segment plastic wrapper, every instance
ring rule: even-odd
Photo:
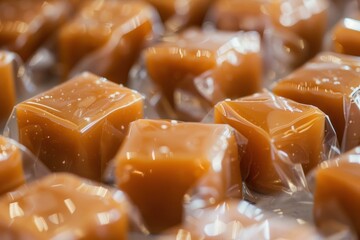
[[[127,239],[127,233],[129,230],[129,221],[127,216],[129,208],[127,202],[123,193],[105,186],[68,174],[63,173],[61,174],[53,174],[21,187],[5,195],[0,198],[0,207],[1,211],[0,218],[0,239],[7,239],[32,240],[59,239]]]
[[[360,148],[357,147],[337,157],[322,163],[308,176],[308,180],[314,193],[314,219],[319,228],[325,233],[333,231],[340,228],[344,225],[349,227],[359,238],[360,234],[360,228],[359,221],[360,217],[359,212],[359,190],[358,185],[360,178]]]
[[[137,60],[143,47],[153,40],[161,33],[162,25],[160,20],[156,12],[151,5],[141,1],[109,1],[98,0],[87,3],[78,14],[59,31],[58,49],[62,75],[63,80],[67,80],[67,76],[72,76],[84,71],[90,71],[95,74],[105,77],[112,81],[119,83],[126,83],[128,78],[128,73],[131,67]]]
[[[216,240],[225,239],[229,240],[242,239],[257,239],[261,240],[278,239],[355,239],[346,231],[340,232],[327,238],[318,233],[315,227],[299,218],[292,218],[287,216],[271,213],[263,210],[244,201],[228,201],[211,208],[202,210],[196,210],[188,215],[184,224],[179,227],[169,231],[154,239],[159,240],[164,240],[187,239],[198,240],[202,239],[207,240]]]
[[[180,34],[164,38],[162,42],[150,47],[145,50],[142,64],[133,69],[131,87],[145,94],[154,109],[158,112],[161,117],[188,120],[201,120],[204,116],[215,103],[226,98],[234,98],[251,94],[261,89],[262,85],[262,64],[260,38],[257,32],[244,32],[234,33],[202,31],[191,29]]]
[[[49,174],[49,170],[40,162],[36,158],[32,153],[22,145],[11,139],[1,136],[0,137],[0,183],[0,195],[4,194],[27,182],[33,181],[48,174]]]
[[[16,105],[12,116],[8,122],[6,130],[11,138],[16,139],[23,144],[52,171],[65,171],[75,173],[81,176],[100,181],[109,160],[114,156],[126,133],[130,122],[143,117],[143,98],[139,93],[111,82],[105,79],[89,73],[83,73],[71,80],[48,91],[27,100]]]
[[[109,171],[108,179],[127,194],[134,205],[139,209],[144,221],[144,226],[147,230],[146,233],[158,233],[163,230],[181,223],[185,212],[207,207],[217,203],[227,198],[242,198],[242,183],[240,171],[240,163],[243,151],[246,146],[246,139],[227,125],[206,124],[159,120],[142,120],[131,122],[128,134],[108,171]]]
[[[291,74],[285,77],[274,84],[273,89],[274,93],[302,103],[315,105],[328,114],[336,132],[340,143],[342,151],[348,150],[360,144],[360,126],[359,122],[360,110],[360,97],[359,93],[360,89],[359,73],[358,70],[360,66],[360,58],[327,52],[323,52],[315,58]]]
[[[199,26],[201,25],[209,7],[214,0],[169,0],[165,1],[161,0],[145,0],[152,4],[156,8],[159,13],[162,20],[168,33],[176,32],[182,30],[187,27],[195,25]]]
[[[298,191],[302,191],[307,189],[307,183],[305,178],[305,174],[315,167],[321,162],[330,158],[339,153],[336,135],[328,118],[324,113],[314,106],[297,103],[289,99],[279,97],[268,91],[233,100],[226,100],[217,104],[214,111],[214,119],[215,123],[219,123],[228,124],[245,136],[248,140],[248,144],[243,158],[241,162],[241,169],[244,181],[246,182],[247,187],[255,193],[270,194],[281,192],[285,192],[291,194]]]
[[[5,126],[6,122],[10,115],[15,104],[30,95],[35,91],[35,87],[31,81],[29,75],[20,58],[17,54],[11,52],[5,51],[0,51],[0,116],[0,127],[1,131]]]

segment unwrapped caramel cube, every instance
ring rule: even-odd
[[[220,95],[224,98],[235,98],[251,94],[259,90],[262,85],[262,62],[260,52],[260,36],[255,32],[226,33],[222,32],[209,32],[197,30],[188,30],[180,34],[164,39],[164,41],[154,46],[147,49],[145,53],[145,62],[148,73],[152,81],[158,85],[164,95],[171,105],[174,105],[174,92],[182,86],[187,81],[195,82],[195,78],[204,82],[210,79],[212,88],[208,88],[207,96]],[[207,77],[202,78],[201,75],[207,72]]]
[[[0,239],[29,239],[33,240],[62,239],[92,239],[96,240],[107,239],[116,239],[123,240],[127,239],[128,224],[126,203],[122,193],[82,179],[70,174],[54,174],[19,188],[15,191],[7,194],[0,198]]]
[[[302,67],[279,81],[273,87],[273,92],[278,95],[306,104],[310,104],[318,107],[329,116],[343,150],[348,150],[360,144],[360,75],[359,71],[360,67],[360,59],[345,55],[325,52],[320,54]]]
[[[0,183],[1,181],[0,188],[0,194],[3,194],[17,187],[25,182],[25,177],[23,167],[22,158],[22,154],[20,150],[13,141],[0,136]]]
[[[360,147],[358,147],[342,155],[335,160],[326,162],[316,171],[316,183],[314,197],[314,216],[316,224],[325,232],[333,229],[340,224],[344,224],[349,227],[360,237],[360,191],[359,187],[360,177]]]
[[[214,118],[216,123],[228,124],[234,128],[248,139],[248,144],[243,158],[241,164],[242,175],[249,188],[258,192],[265,193],[269,193],[285,189],[289,189],[291,185],[297,185],[293,182],[302,177],[302,171],[298,171],[294,174],[292,169],[296,169],[294,164],[301,164],[305,173],[315,167],[325,156],[323,147],[325,130],[325,114],[315,107],[294,102],[284,98],[276,96],[269,92],[265,92],[231,101],[227,100],[219,103],[215,106]]]
[[[238,149],[242,151],[245,142],[240,142],[238,148],[236,138],[232,129],[225,125],[194,123],[179,123],[175,121],[155,120],[137,120],[130,125],[129,132],[120,150],[115,158],[115,176],[117,186],[127,194],[131,200],[138,208],[143,218],[146,227],[152,233],[157,233],[167,228],[181,223],[185,204],[191,208],[198,208],[211,205],[228,197],[241,197],[242,182],[240,172],[240,160]],[[239,136],[239,141],[245,141]]]
[[[334,28],[332,32],[332,48],[334,52],[351,55],[360,56],[360,49],[359,45],[360,41],[360,16],[352,18],[345,18],[338,22]]]
[[[18,104],[16,108],[17,121],[19,130],[19,141],[33,153],[52,171],[68,171],[95,180],[100,180],[107,163],[115,154],[127,130],[129,123],[143,116],[143,98],[139,93],[121,86],[89,73],[83,73],[65,83],[37,96]]]
[[[9,117],[16,102],[15,75],[15,70],[13,65],[14,55],[11,53],[3,51],[0,51],[0,123],[4,121]]]
[[[2,0],[0,3],[0,47],[13,51],[20,55],[26,62],[32,55],[51,35],[58,28],[64,23],[68,15],[69,6],[64,0],[53,0],[49,1],[39,0],[15,0]]]
[[[87,3],[72,21],[66,24],[60,31],[58,43],[60,59],[64,80],[72,70],[89,71],[107,78],[112,81],[120,83],[125,83],[128,78],[128,72],[137,59],[141,50],[146,42],[153,34],[153,10],[151,6],[141,1],[112,1],[94,0]]]

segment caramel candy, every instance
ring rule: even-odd
[[[102,186],[82,179],[72,175],[71,174],[54,174],[27,185],[19,188],[14,192],[8,194],[0,198],[0,239],[29,239],[33,240],[62,239],[92,239],[96,240],[105,239],[127,239],[128,221],[126,215],[127,211],[125,201],[122,194],[117,191],[113,191]]]
[[[201,25],[202,23],[208,8],[210,4],[213,0],[189,0],[185,1],[181,0],[147,0],[147,2],[151,3],[158,11],[161,18],[170,29],[178,30],[178,28],[183,28],[187,26],[196,25]]]
[[[292,38],[300,40],[307,54],[307,60],[308,59],[314,56],[321,50],[322,46],[323,36],[325,35],[328,17],[328,0],[294,0],[290,1],[286,0],[271,0],[270,3],[266,7],[266,12],[269,16],[271,23],[273,29],[284,35],[284,38]]]
[[[360,41],[360,18],[359,17],[355,18],[345,18],[340,21],[334,28],[332,32],[332,47],[335,52],[349,55],[353,55],[360,56],[360,49],[359,45]]]
[[[25,182],[25,178],[23,169],[22,160],[22,155],[20,149],[10,140],[0,136],[0,183],[1,181],[0,188],[0,194],[3,194],[17,187]]]
[[[360,123],[358,119],[360,118],[360,94],[359,90],[360,86],[360,76],[359,72],[360,66],[360,59],[344,55],[324,52],[320,54],[308,63],[288,76],[282,79],[273,86],[273,90],[275,94],[306,104],[310,104],[318,107],[330,117],[331,122],[335,129],[338,137],[339,142],[342,142],[342,150],[348,150],[360,144]]]
[[[210,71],[209,76],[221,94],[217,94],[211,88],[209,95],[221,95],[225,98],[234,98],[251,94],[259,90],[262,85],[262,62],[260,54],[260,36],[255,32],[241,32],[237,34],[233,33],[215,32],[208,32],[196,30],[189,30],[178,35],[167,38],[162,42],[154,46],[147,49],[145,53],[145,60],[147,71],[153,82],[157,84],[170,104],[174,106],[174,91],[187,81],[191,81],[205,72]],[[200,81],[207,81],[207,76]]]
[[[17,105],[16,110],[20,142],[35,154],[51,171],[68,171],[95,180],[100,180],[107,163],[115,154],[126,132],[130,122],[143,116],[143,98],[139,93],[110,82],[103,78],[88,73],[84,73],[42,94]]]
[[[148,38],[152,37],[153,17],[153,10],[151,6],[141,1],[111,1],[95,0],[86,4],[73,20],[64,26],[60,31],[58,40],[60,60],[65,80],[71,70],[89,71],[107,78],[112,81],[120,83],[126,83],[128,76],[128,72],[137,59],[143,46]]]
[[[64,23],[68,15],[67,11],[69,6],[62,0],[51,0],[53,1],[35,0],[30,1],[28,0],[2,0],[0,3],[0,47],[8,49],[19,54],[25,61],[29,59],[34,52],[47,40],[52,33]]]
[[[314,217],[317,224],[322,230],[327,231],[340,223],[345,224],[350,227],[356,232],[358,237],[360,237],[360,207],[359,203],[360,199],[360,192],[359,188],[360,176],[360,148],[358,147],[347,153],[342,155],[333,164],[331,161],[322,163],[321,168],[316,171],[316,184],[314,196]]]
[[[253,30],[257,31],[261,33],[264,31],[267,21],[267,17],[265,13],[264,14],[265,7],[268,1],[262,0],[217,0],[213,5],[210,12],[211,20],[215,24],[216,28],[223,30],[232,31],[237,31],[242,30],[249,31]]]
[[[194,240],[209,240],[242,239],[267,239],[271,240],[282,239],[300,240],[305,239],[322,239],[319,233],[317,233],[315,228],[308,224],[304,223],[300,224],[297,220],[287,217],[274,215],[263,210],[245,201],[227,201],[210,208],[198,210],[186,219],[187,221],[181,227],[175,228],[165,232],[162,236],[155,239],[158,240],[185,240],[189,239]]]
[[[265,92],[231,101],[225,101],[218,103],[215,107],[214,118],[216,123],[220,123],[229,124],[248,139],[248,144],[243,158],[241,164],[242,175],[248,187],[258,192],[265,193],[282,190],[289,183],[297,185],[291,182],[299,178],[303,174],[300,172],[295,174],[288,169],[293,169],[295,164],[301,164],[305,174],[323,160],[323,148],[325,125],[325,114],[315,107],[308,105],[300,104],[284,98],[278,97],[269,92]],[[288,179],[282,179],[285,173]]]
[[[183,215],[183,203],[191,207],[203,207],[220,201],[227,197],[241,197],[241,184],[240,165],[236,138],[231,128],[225,125],[193,123],[179,123],[175,121],[155,120],[137,120],[130,125],[129,133],[115,159],[116,185],[125,192],[140,211],[146,226],[150,232],[156,233],[175,225],[181,223]],[[240,144],[240,149],[244,146]]]
[[[14,55],[8,52],[0,51],[0,122],[5,121],[9,117],[16,102],[16,98],[15,81],[13,61],[14,59]]]

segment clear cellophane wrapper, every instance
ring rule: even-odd
[[[241,181],[241,175],[239,166],[241,157],[248,141],[230,127],[225,125],[209,125],[213,130],[206,133],[207,137],[206,143],[199,143],[204,141],[203,136],[204,132],[196,133],[196,139],[192,139],[185,136],[176,140],[175,144],[164,144],[164,133],[172,134],[178,127],[187,132],[187,127],[198,128],[205,128],[201,124],[180,122],[176,121],[159,120],[162,125],[153,125],[158,124],[158,120],[139,120],[132,123],[127,136],[118,154],[108,167],[106,175],[106,182],[111,185],[126,189],[131,192],[130,197],[134,204],[139,201],[138,197],[152,189],[154,190],[154,194],[160,194],[168,184],[155,179],[167,178],[169,182],[174,183],[173,195],[178,195],[177,188],[183,189],[182,182],[187,182],[182,176],[189,174],[189,179],[194,179],[193,173],[188,173],[189,166],[193,169],[207,169],[191,184],[182,197],[181,206],[170,206],[168,202],[163,203],[167,206],[162,207],[162,211],[182,208],[183,215],[194,210],[210,207],[226,199],[242,199],[243,187]],[[151,224],[151,220],[147,219],[147,223],[151,225],[149,230],[146,220],[140,231],[150,237],[149,233],[157,233],[158,228]],[[137,155],[133,150],[137,146],[131,146],[134,140],[130,138],[136,139],[140,144],[153,138],[155,143],[149,142],[149,146],[141,147],[141,152]],[[137,184],[137,178],[141,175],[149,184],[145,183],[149,189],[140,189],[142,185],[129,190],[127,186],[133,184]],[[151,133],[146,133],[147,128],[157,129],[161,131],[160,135],[151,137]],[[187,154],[190,156],[199,155],[196,162],[189,164]],[[195,141],[199,153],[194,153],[190,141]],[[153,197],[146,194],[150,198],[149,205],[154,204],[154,198],[158,198],[157,195]],[[160,169],[169,169],[169,174],[157,176],[164,171]],[[163,213],[159,214],[156,223],[162,222]],[[167,196],[166,199],[174,203],[175,196]],[[155,182],[159,182],[159,186],[154,186]],[[183,164],[177,162],[182,158]],[[181,154],[176,148],[182,149]],[[146,137],[141,139],[141,133]],[[170,225],[163,222],[162,225]],[[205,154],[206,158],[201,160]],[[149,216],[149,210],[146,215]]]
[[[261,89],[262,83],[263,64],[262,59],[260,36],[257,32],[244,32],[232,33],[228,32],[206,31],[202,32],[196,29],[190,29],[183,33],[184,42],[189,41],[193,38],[193,42],[200,41],[209,41],[209,44],[218,45],[218,50],[214,52],[215,58],[215,65],[204,72],[197,74],[193,74],[195,68],[186,70],[179,70],[184,77],[180,78],[174,73],[174,76],[169,76],[168,82],[171,84],[170,97],[166,89],[165,82],[163,87],[159,85],[159,80],[154,80],[149,76],[148,67],[143,55],[141,60],[134,67],[131,72],[130,77],[129,87],[137,90],[145,95],[148,107],[148,111],[157,117],[164,118],[177,119],[189,121],[200,121],[216,103],[227,98],[233,98],[254,93]],[[185,60],[178,64],[183,64],[185,68],[192,68],[191,65],[186,67],[187,61],[198,61],[206,55],[201,56],[201,51],[208,51],[199,49],[199,55],[190,56],[194,53],[193,47],[187,48],[186,44],[181,45],[176,45],[177,38],[170,35],[162,39],[162,44],[174,44],[174,46],[169,48],[168,59],[182,59],[182,54],[189,55],[189,60]],[[158,64],[159,72],[161,74],[161,68],[167,68]],[[166,61],[164,56],[160,56],[160,61]],[[234,85],[238,88],[230,87]],[[172,66],[170,62],[169,67]]]
[[[307,142],[300,141],[301,137],[295,135],[300,132],[304,138],[308,133],[309,136],[319,130],[322,137],[318,150],[320,155],[315,157],[319,163],[338,155],[340,152],[336,134],[332,125],[328,117],[315,107],[317,114],[313,119],[303,123],[297,122],[300,118],[292,120],[293,126],[289,125],[281,126],[272,129],[269,127],[269,131],[274,132],[267,141],[266,143],[259,139],[263,146],[259,144],[252,143],[252,151],[257,151],[260,155],[252,154],[247,155],[246,162],[242,161],[242,175],[245,180],[244,189],[245,199],[251,202],[256,203],[264,199],[269,200],[280,192],[282,192],[291,196],[297,192],[308,191],[308,186],[302,164],[309,166],[319,164],[314,162],[314,158],[309,155],[307,151],[311,151]],[[266,126],[275,126],[272,117],[275,113],[267,112],[269,106],[275,111],[280,109],[286,116],[285,112],[302,111],[292,104],[298,104],[291,100],[279,97],[264,89],[262,93],[232,101],[235,105],[237,101],[244,102],[249,101],[248,105],[251,106],[252,101],[255,103],[263,102],[265,107],[258,106],[257,113],[263,116],[269,116],[263,120]],[[227,123],[234,127],[237,126],[251,126],[250,122],[243,118],[233,109],[226,105],[226,102],[231,100],[226,100],[216,106],[218,112],[216,118],[213,110],[203,119],[203,122],[214,122],[214,118],[218,122]],[[270,162],[266,169],[258,160],[258,158],[269,158]],[[267,152],[268,154],[261,155],[260,154]],[[319,126],[323,127],[316,130]],[[262,132],[262,130],[253,130]]]
[[[260,240],[271,239],[355,239],[349,230],[345,227],[340,231],[329,236],[325,236],[318,232],[315,227],[311,223],[296,216],[291,216],[281,212],[284,207],[280,207],[277,212],[268,211],[253,205],[245,201],[233,201],[223,202],[211,208],[198,210],[192,212],[187,215],[185,219],[184,224],[176,228],[170,230],[157,237],[153,238],[157,240],[190,239],[198,240],[203,239],[209,240],[232,239],[258,239]],[[295,206],[296,201],[292,202]]]

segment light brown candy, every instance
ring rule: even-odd
[[[151,37],[153,33],[153,9],[146,3],[139,1],[108,1],[97,0],[93,1],[89,1],[75,17],[60,30],[58,42],[60,61],[62,65],[62,70],[64,81],[71,71],[90,71],[94,73],[105,77],[112,81],[120,83],[125,83],[128,78],[128,72],[137,59],[147,39]]]
[[[332,42],[332,48],[335,52],[350,55],[360,56],[360,49],[359,45],[360,41],[360,19],[358,15],[357,17],[353,17],[345,18],[339,21],[333,29],[331,38]]]
[[[331,122],[335,129],[339,141],[342,145],[342,150],[348,150],[360,144],[360,126],[359,122],[360,112],[360,76],[359,72],[360,66],[360,59],[345,55],[325,52],[320,54],[302,67],[280,80],[272,87],[275,94],[303,103],[313,105],[318,107],[330,117]]]
[[[5,121],[10,115],[12,110],[16,103],[15,74],[14,76],[13,55],[8,52],[0,51],[0,125],[1,127],[1,122]]]
[[[225,125],[193,123],[179,123],[175,121],[155,120],[136,120],[130,126],[129,133],[115,159],[115,174],[117,186],[127,194],[131,200],[139,209],[148,230],[153,233],[157,233],[167,228],[181,223],[183,216],[184,204],[194,208],[209,206],[228,197],[241,197],[240,157],[238,153],[237,141],[232,129]],[[238,145],[241,152],[244,143]]]
[[[116,239],[123,240],[127,239],[128,224],[127,215],[127,206],[123,197],[120,193],[106,188],[102,186],[69,174],[54,174],[19,188],[15,191],[0,198],[0,239],[27,239],[31,240],[60,239],[90,239],[94,240],[107,239]]]
[[[52,171],[68,171],[95,180],[100,180],[108,162],[115,154],[127,130],[129,123],[143,116],[143,98],[139,93],[123,87],[90,73],[83,73],[67,82],[17,105],[16,111],[20,142],[39,158]]]
[[[294,101],[276,96],[269,92],[266,92],[230,101],[231,100],[220,102],[215,106],[214,117],[216,123],[229,124],[248,139],[248,144],[243,158],[241,162],[241,168],[243,177],[249,188],[258,192],[265,193],[269,193],[281,190],[289,190],[292,186],[299,187],[297,180],[301,178],[303,171],[294,171],[296,164],[301,164],[305,173],[312,169],[321,161],[325,158],[323,145],[324,141],[325,127],[325,114],[315,107],[294,102]]]
[[[3,194],[9,191],[14,189],[25,182],[25,177],[23,168],[22,155],[20,149],[15,144],[4,137],[0,136],[0,183],[1,181],[0,188],[0,194]]]

